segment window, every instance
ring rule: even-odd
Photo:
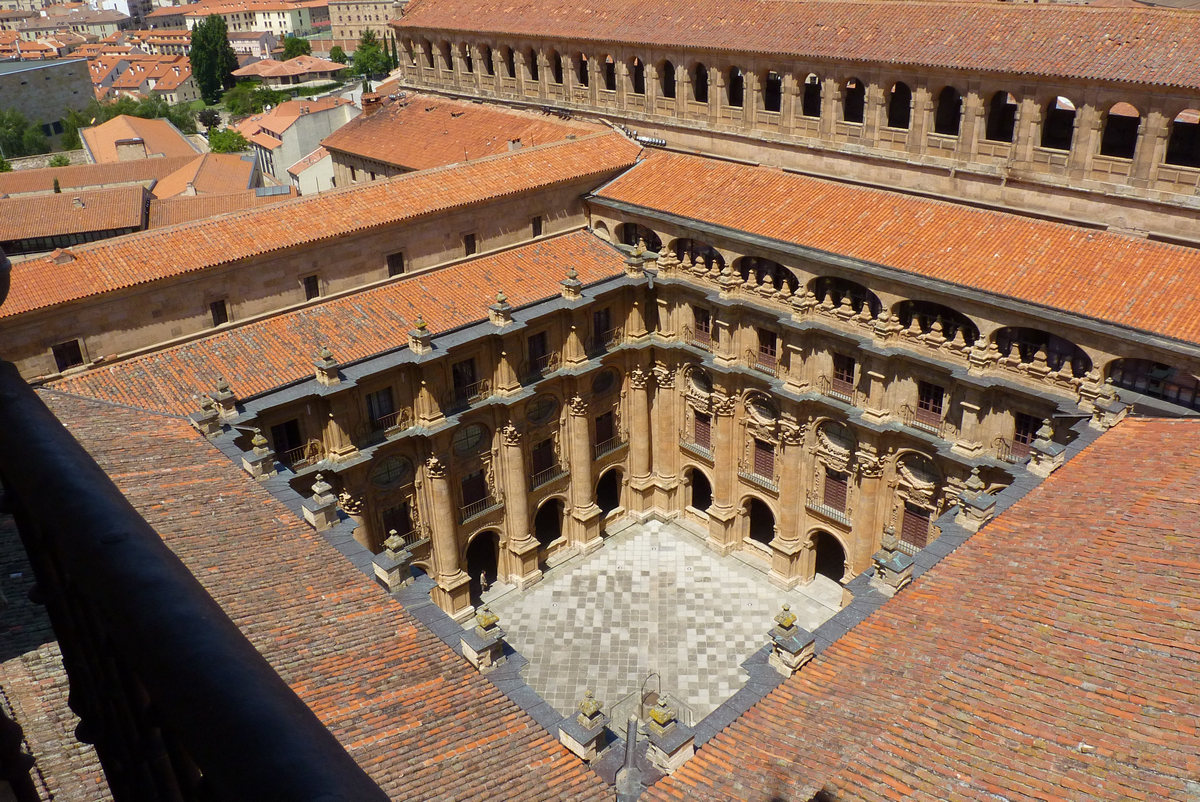
[[[1036,432],[1041,428],[1041,421],[1034,416],[1018,412],[1015,416],[1015,426],[1013,440],[1013,456],[1022,457],[1027,456],[1029,452],[1029,446],[1036,438]]]
[[[853,391],[855,369],[856,363],[854,358],[840,354],[833,354],[833,379],[832,384],[835,391],[848,394]]]
[[[390,254],[386,257],[387,263],[388,276],[392,277],[400,275],[405,272],[405,259],[403,251]]]
[[[819,76],[810,73],[805,80],[801,104],[801,116],[817,118],[821,117],[821,88]]]
[[[530,402],[526,409],[526,414],[527,418],[531,423],[538,424],[543,423],[551,419],[551,417],[557,413],[559,407],[556,399],[550,395],[543,395]]]
[[[312,300],[320,296],[320,286],[318,276],[311,275],[303,278],[303,284],[306,300]]]
[[[910,126],[911,118],[912,92],[904,82],[898,82],[891,89],[887,110],[887,127],[907,130]]]
[[[695,324],[694,339],[694,343],[706,349],[711,347],[712,341],[712,318],[711,314],[708,310],[693,307],[693,319]]]
[[[271,427],[271,441],[278,456],[284,460],[286,452],[301,448],[303,444],[298,419],[292,419]]]
[[[464,235],[463,238],[464,251],[466,256],[474,255],[477,251],[476,235],[472,233]]]
[[[476,390],[477,377],[474,358],[452,364],[452,383],[456,399],[463,402]]]
[[[368,418],[371,422],[372,427],[376,429],[382,429],[393,425],[395,410],[392,389],[388,387],[366,395]]]
[[[484,502],[488,497],[486,478],[482,470],[478,470],[463,477],[461,484],[463,503],[466,507]]]
[[[598,416],[595,420],[595,441],[598,446],[602,446],[615,438],[615,421],[613,412],[609,411]]]
[[[73,367],[84,363],[79,339],[75,339],[52,346],[52,351],[59,373]]]
[[[861,80],[853,78],[846,83],[843,104],[843,121],[850,123],[863,123],[865,111],[865,87]]]
[[[772,112],[779,112],[781,108],[782,86],[782,77],[779,73],[772,71],[768,71],[764,79],[762,97],[764,110]]]
[[[352,182],[357,182],[356,168],[352,165],[350,168],[350,177]]]
[[[905,542],[922,550],[927,545],[929,529],[929,511],[906,502],[904,507],[902,523],[901,539]]]
[[[709,76],[708,69],[702,64],[697,64],[693,69],[693,78],[692,82],[693,92],[693,98],[696,102],[703,103],[708,103],[708,94]]]
[[[531,458],[533,474],[536,477],[555,467],[555,456],[553,442],[552,438],[546,438],[535,444],[531,452]]]
[[[543,331],[530,336],[527,341],[528,356],[531,374],[539,375],[548,368],[550,359],[547,333]]]
[[[213,326],[219,326],[228,322],[229,318],[227,304],[225,300],[220,300],[210,303],[209,308]]]
[[[382,514],[383,531],[386,538],[393,532],[401,536],[406,535],[413,531],[413,526],[409,504],[405,502],[397,506],[385,509]]]
[[[592,383],[592,391],[594,395],[602,395],[610,391],[616,387],[617,383],[617,372],[613,369],[607,369],[597,374]]]
[[[773,444],[766,441],[754,438],[754,460],[753,469],[755,474],[768,479],[773,477],[774,473],[775,452]]]
[[[827,467],[825,471],[825,479],[823,495],[823,505],[844,514],[846,509],[848,489],[848,479],[847,474],[833,470]]]
[[[777,336],[774,332],[762,329],[758,329],[758,364],[773,371],[777,365]]]
[[[455,453],[459,455],[465,455],[474,451],[483,443],[488,432],[482,424],[470,424],[458,430],[452,440],[452,446]]]
[[[707,450],[711,450],[712,446],[711,427],[711,415],[707,413],[703,413],[697,410],[693,410],[694,418],[694,440],[695,444]]]
[[[536,238],[542,236],[543,230],[543,218],[540,216],[534,216],[531,221],[531,235]]]
[[[744,76],[741,68],[733,67],[728,71],[727,78],[727,102],[730,107],[742,107],[744,98]]]
[[[598,346],[605,344],[611,333],[612,328],[611,319],[611,312],[610,308],[606,307],[593,312],[593,324],[592,328],[594,343]]]
[[[941,422],[943,412],[944,388],[938,385],[923,381],[918,381],[918,404],[917,421],[936,424]]]

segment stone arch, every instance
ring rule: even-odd
[[[677,80],[675,66],[670,60],[664,60],[658,66],[660,86],[660,95],[665,98],[673,99],[676,97],[677,85]]]
[[[820,118],[822,108],[822,92],[821,79],[815,74],[811,73],[805,77],[801,98],[800,111],[802,116],[812,118]]]
[[[470,595],[472,605],[481,604],[485,585],[489,587],[498,579],[500,535],[496,530],[488,528],[476,533],[467,541],[464,557],[464,564],[470,580]]]
[[[743,70],[736,66],[731,66],[726,73],[726,101],[728,106],[738,108],[742,107],[744,103],[745,85],[745,78]]]
[[[794,294],[799,286],[799,281],[791,270],[772,260],[751,256],[742,256],[735,260],[732,265],[733,270],[740,275],[743,281],[751,280],[758,285],[769,284],[777,291],[787,287],[789,294]]]
[[[850,77],[843,86],[842,121],[850,123],[863,123],[865,115],[866,89],[863,81],[856,77]]]
[[[992,339],[1003,357],[1010,358],[1014,357],[1024,364],[1034,363],[1039,353],[1043,353],[1047,364],[1051,370],[1059,370],[1069,363],[1069,369],[1074,377],[1083,377],[1092,367],[1092,360],[1083,349],[1066,339],[1038,329],[1019,327],[1002,327],[993,332]]]
[[[850,552],[841,537],[837,533],[821,528],[810,531],[807,540],[812,544],[814,561],[814,576],[819,574],[841,583],[846,575]]]
[[[783,78],[781,74],[772,70],[768,70],[763,73],[761,99],[763,110],[771,112],[780,112],[783,90]]]
[[[689,263],[693,263],[702,258],[709,267],[713,266],[714,260],[719,270],[725,267],[725,258],[717,249],[710,245],[690,239],[681,238],[673,241],[670,246],[676,258]]]
[[[439,52],[442,62],[442,68],[449,71],[454,69],[454,64],[452,54],[452,44],[447,40],[441,40],[438,46]]]
[[[610,91],[616,91],[616,64],[612,54],[606,54],[602,65],[603,77],[603,89]]]
[[[549,546],[562,537],[565,512],[565,505],[563,499],[558,496],[553,496],[546,499],[540,504],[534,517],[533,529],[535,537],[539,544],[539,551],[544,552]]]
[[[1109,361],[1105,367],[1106,378],[1111,378],[1115,386],[1191,408],[1200,411],[1200,377],[1182,369],[1150,360],[1137,358],[1120,358]]]
[[[620,466],[615,465],[610,467],[601,474],[597,481],[595,492],[596,503],[605,517],[614,510],[622,506],[622,480],[623,474]]]
[[[1170,129],[1164,162],[1171,165],[1200,168],[1200,109],[1190,108],[1181,111],[1173,118]]]
[[[457,46],[460,58],[464,68],[465,73],[470,74],[474,74],[474,59],[470,45],[466,43],[462,43]]]
[[[583,53],[579,53],[573,60],[573,65],[578,84],[583,87],[589,87],[590,77],[589,61],[587,55]]]
[[[692,75],[692,97],[694,101],[707,104],[709,101],[709,77],[708,68],[702,63],[697,62],[693,67],[691,71]]]
[[[435,65],[434,59],[433,46],[429,39],[421,39],[419,47],[426,68],[433,69]]]
[[[1045,104],[1041,126],[1040,147],[1051,150],[1069,151],[1073,143],[1075,122],[1077,113],[1075,103],[1065,96],[1056,96]]]
[[[629,72],[630,84],[629,83],[632,94],[641,96],[646,94],[645,65],[643,61],[635,56],[630,58],[627,64]]]
[[[1133,159],[1135,153],[1139,129],[1141,124],[1141,113],[1134,105],[1124,102],[1114,103],[1105,113],[1100,145],[1100,155],[1125,159]]]
[[[481,51],[481,58],[483,62],[485,72],[489,76],[495,76],[495,58],[493,50],[489,45],[484,45]]]
[[[431,575],[433,570],[430,560],[414,560],[411,564],[412,569],[420,572],[420,574],[427,576]]]
[[[596,221],[593,223],[592,230],[597,236],[606,241],[612,241],[611,233],[610,233],[608,225],[603,221]]]
[[[847,297],[852,308],[860,314],[865,305],[872,318],[878,317],[884,306],[876,294],[859,283],[836,276],[819,276],[810,280],[808,288],[815,296],[819,303],[824,303],[827,297],[834,306],[841,306]]]
[[[634,248],[640,241],[644,242],[646,250],[659,254],[662,247],[662,241],[658,234],[652,230],[640,224],[627,222],[617,225],[617,238],[623,244]]]
[[[686,506],[690,507],[700,512],[706,512],[713,502],[713,490],[711,481],[706,473],[696,465],[689,465],[684,468],[685,483],[687,487],[687,497],[685,501]]]
[[[502,46],[500,53],[504,67],[505,77],[512,78],[516,77],[515,55],[513,50],[507,46]]]
[[[961,94],[954,86],[946,85],[938,94],[936,103],[934,132],[938,134],[953,136],[958,136],[960,132],[962,107],[963,103]]]
[[[540,74],[538,54],[534,48],[530,47],[523,52],[523,59],[525,63],[526,77],[529,80],[535,82],[539,80]]]
[[[887,109],[887,127],[907,130],[911,124],[913,98],[911,88],[902,81],[896,81],[889,90]]]
[[[550,79],[553,84],[558,85],[562,85],[564,80],[564,73],[563,60],[561,55],[556,49],[549,52],[547,60],[550,68]]]
[[[894,305],[893,312],[902,328],[908,329],[916,322],[922,334],[928,334],[936,323],[941,329],[942,335],[949,340],[955,340],[960,331],[967,345],[973,345],[980,336],[979,327],[969,317],[949,307],[932,302],[920,300],[904,300]]]
[[[775,538],[777,518],[773,509],[767,501],[756,495],[751,494],[746,496],[742,499],[741,506],[745,513],[746,525],[745,538],[767,545]]]
[[[985,129],[985,139],[991,141],[1012,143],[1014,139],[1018,106],[1015,97],[1004,89],[994,93],[989,100],[987,105]]]

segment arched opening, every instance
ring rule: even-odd
[[[906,129],[910,128],[911,118],[912,96],[911,90],[904,82],[897,82],[892,86],[889,96],[887,111],[887,126],[891,128]]]
[[[846,554],[839,540],[834,535],[819,529],[812,535],[815,563],[815,573],[829,578],[840,583],[845,573]]]
[[[1014,138],[1017,109],[1016,97],[1005,91],[998,91],[992,95],[987,108],[985,139],[992,141],[1012,143]]]
[[[1069,151],[1072,145],[1076,112],[1075,105],[1067,98],[1059,96],[1047,104],[1044,115],[1040,143],[1042,148],[1063,151]]]
[[[481,57],[483,61],[485,71],[488,76],[495,76],[495,60],[493,51],[490,46],[485,45],[481,51]]]
[[[556,51],[551,51],[548,60],[551,70],[551,80],[556,85],[561,85],[563,82],[563,60],[561,55]]]
[[[1200,377],[1175,367],[1144,359],[1124,358],[1112,361],[1108,367],[1108,375],[1116,386],[1200,411]]]
[[[756,498],[750,498],[747,502],[748,535],[750,539],[763,544],[768,544],[775,538],[775,518],[770,508],[763,502]]]
[[[439,50],[442,62],[442,68],[446,70],[453,70],[454,67],[452,55],[451,44],[447,41],[442,41],[439,45]]]
[[[645,95],[646,91],[645,80],[645,66],[639,58],[635,57],[629,62],[630,78],[630,84],[632,93],[636,95]]]
[[[611,55],[606,55],[603,68],[604,82],[604,89],[610,91],[615,91],[616,87],[616,80],[615,63]]]
[[[416,53],[419,48],[413,40],[404,40],[403,47],[408,65],[413,67],[417,67],[417,60]]]
[[[426,67],[432,69],[434,66],[434,59],[432,45],[429,40],[421,40],[420,49],[424,59]]]
[[[612,468],[602,475],[596,486],[596,503],[604,517],[620,506],[621,477],[619,468]]]
[[[693,99],[697,102],[704,103],[708,103],[708,98],[709,77],[708,68],[704,65],[699,63],[694,66],[692,72],[693,76],[692,83]]]
[[[482,601],[482,594],[496,582],[497,578],[500,535],[493,530],[487,530],[474,536],[467,548],[466,555],[467,573],[470,579],[470,597],[472,605],[479,605]]]
[[[602,221],[597,221],[593,226],[593,232],[603,240],[611,242],[611,235],[608,227],[606,223]]]
[[[501,52],[506,77],[511,78],[516,78],[515,55],[511,48],[505,46]]]
[[[576,58],[574,63],[577,81],[580,86],[585,87],[589,87],[589,65],[587,56],[582,53]]]
[[[744,75],[741,69],[737,67],[731,67],[728,72],[727,77],[727,102],[730,107],[742,107],[744,99]]]
[[[629,223],[619,224],[617,231],[620,242],[625,245],[635,248],[640,240],[647,250],[658,254],[662,247],[661,239],[654,231],[639,224]]]
[[[712,503],[712,485],[704,473],[698,469],[693,468],[688,471],[689,487],[688,506],[705,513]]]
[[[1172,121],[1165,158],[1167,164],[1190,167],[1200,167],[1200,110],[1188,109],[1179,113]]]
[[[536,513],[534,521],[534,534],[542,550],[544,550],[561,537],[564,512],[563,502],[556,498],[552,498],[543,503]]]
[[[862,123],[864,119],[865,107],[865,86],[861,80],[856,78],[850,78],[845,85],[843,108],[843,121],[850,123]]]
[[[901,326],[908,330],[916,322],[922,334],[929,334],[935,323],[940,325],[942,336],[949,340],[954,340],[960,331],[967,345],[973,345],[979,336],[978,327],[967,317],[958,311],[942,305],[925,301],[909,300],[898,303],[893,309]]]
[[[464,44],[459,46],[459,53],[464,69],[467,74],[474,74],[474,67],[472,51],[470,45]]]
[[[524,57],[528,79],[535,82],[539,80],[539,72],[538,53],[531,48],[526,50]]]
[[[817,118],[821,117],[821,86],[819,76],[810,73],[805,79],[801,103],[801,116]]]
[[[941,90],[938,96],[935,114],[935,133],[957,137],[960,131],[962,100],[961,94],[955,87],[947,86]]]
[[[702,259],[711,268],[714,264],[720,269],[724,268],[725,260],[714,248],[706,244],[687,239],[678,239],[673,243],[674,255],[679,259],[693,264]]]
[[[660,90],[661,97],[672,99],[676,98],[676,79],[675,68],[672,62],[668,60],[661,63],[659,68]]]
[[[882,310],[882,303],[876,295],[861,284],[839,277],[823,276],[812,280],[810,287],[819,304],[824,304],[827,296],[834,307],[843,305],[844,299],[848,299],[856,314],[861,314],[865,305],[871,318],[877,318]]]
[[[786,286],[789,293],[794,293],[799,286],[799,282],[791,271],[774,261],[757,257],[742,257],[735,262],[733,266],[744,282],[748,280],[761,287],[765,285],[777,291],[781,290]]]
[[[1101,155],[1132,160],[1135,154],[1138,132],[1141,121],[1139,110],[1130,104],[1121,102],[1113,105],[1105,116],[1100,148]]]
[[[1032,363],[1039,351],[1045,352],[1047,364],[1051,370],[1061,370],[1066,363],[1074,377],[1083,377],[1092,367],[1092,361],[1082,349],[1065,339],[1041,330],[1017,327],[1004,327],[995,332],[993,339],[1000,353],[1007,358],[1015,354],[1022,364]]]
[[[762,97],[764,110],[772,112],[779,112],[781,108],[782,88],[782,77],[779,73],[772,71],[768,71],[765,75],[763,83],[763,90]]]

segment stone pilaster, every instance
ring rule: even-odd
[[[600,546],[601,512],[594,499],[593,459],[590,421],[587,402],[577,394],[569,400],[567,417],[571,496],[571,508],[570,513],[571,531],[567,534],[572,544],[586,551]]]
[[[734,415],[737,403],[736,399],[715,392],[712,396],[712,408],[716,423],[713,434],[714,468],[713,502],[709,510],[709,531],[707,543],[710,548],[720,554],[727,554],[735,548],[737,535],[737,516],[735,506],[735,493],[738,450],[736,440],[736,421]]]
[[[780,479],[778,535],[771,541],[772,563],[768,578],[771,583],[780,587],[790,589],[800,581],[800,557],[803,552],[801,503],[804,496],[802,484],[805,427],[787,423],[784,427],[780,441]]]
[[[680,455],[677,437],[679,426],[677,421],[679,404],[675,390],[676,378],[674,371],[663,364],[653,368],[655,386],[652,402],[652,430],[651,443],[654,480],[658,488],[656,502],[662,509],[673,510],[683,506],[676,503],[676,492],[679,486],[679,463]]]
[[[470,616],[472,612],[469,595],[469,576],[461,569],[458,545],[458,517],[446,466],[434,455],[426,459],[425,468],[433,501],[432,532],[432,553],[436,585],[431,593],[436,604],[454,618],[461,621]]]
[[[506,549],[501,558],[501,573],[520,588],[525,589],[541,579],[542,573],[538,566],[538,543],[530,531],[528,478],[520,431],[510,422],[500,430],[501,440],[501,460],[506,508],[505,523],[507,528]]]
[[[651,474],[651,444],[652,431],[649,406],[649,386],[651,375],[639,366],[632,369],[629,374],[629,436],[631,508],[639,512],[647,508],[652,498],[653,484]]]

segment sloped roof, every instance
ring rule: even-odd
[[[161,199],[187,192],[189,182],[196,193],[202,194],[213,193],[224,194],[232,191],[248,189],[256,167],[252,158],[238,154],[225,154],[207,153],[194,159],[160,180],[154,187],[154,196]]]
[[[194,156],[199,151],[166,119],[146,119],[124,115],[120,115],[102,124],[79,130],[87,148],[96,162],[118,162],[116,141],[140,138],[145,144],[147,156]]]
[[[141,185],[133,185],[107,189],[88,190],[0,199],[0,241],[19,240],[28,238],[142,227],[146,208],[146,192]]]
[[[316,165],[329,156],[328,151],[321,145],[289,167],[287,171],[290,175],[298,176],[306,170]]]
[[[1027,74],[1200,88],[1200,39],[1195,36],[1197,16],[1187,11],[1011,3],[859,2],[840,0],[699,0],[656,2],[613,0],[600,6],[582,5],[571,0],[515,0],[500,5],[483,0],[414,0],[394,25],[402,37],[422,29],[634,45],[641,47],[679,47],[720,52],[744,52],[836,60],[841,63],[864,61],[1023,75]]]
[[[51,192],[56,177],[62,189],[130,183],[148,183],[166,176],[199,158],[194,155],[188,156],[136,160],[98,164],[83,164],[52,168],[23,169],[0,174],[0,195],[18,195],[28,193]]]
[[[252,189],[235,192],[190,196],[182,195],[161,199],[151,199],[150,204],[148,229],[159,228],[281,202],[296,197],[295,189],[289,188],[289,192],[261,195]]]
[[[279,61],[272,59],[265,59],[258,61],[234,71],[234,76],[286,77],[303,75],[313,73],[332,73],[347,69],[347,65],[311,56],[302,55],[285,61]]]
[[[612,199],[869,262],[1189,342],[1200,342],[1200,294],[1194,289],[1200,270],[1200,249],[1159,242],[791,174],[780,170],[649,150],[642,161],[596,193],[598,199]]]

